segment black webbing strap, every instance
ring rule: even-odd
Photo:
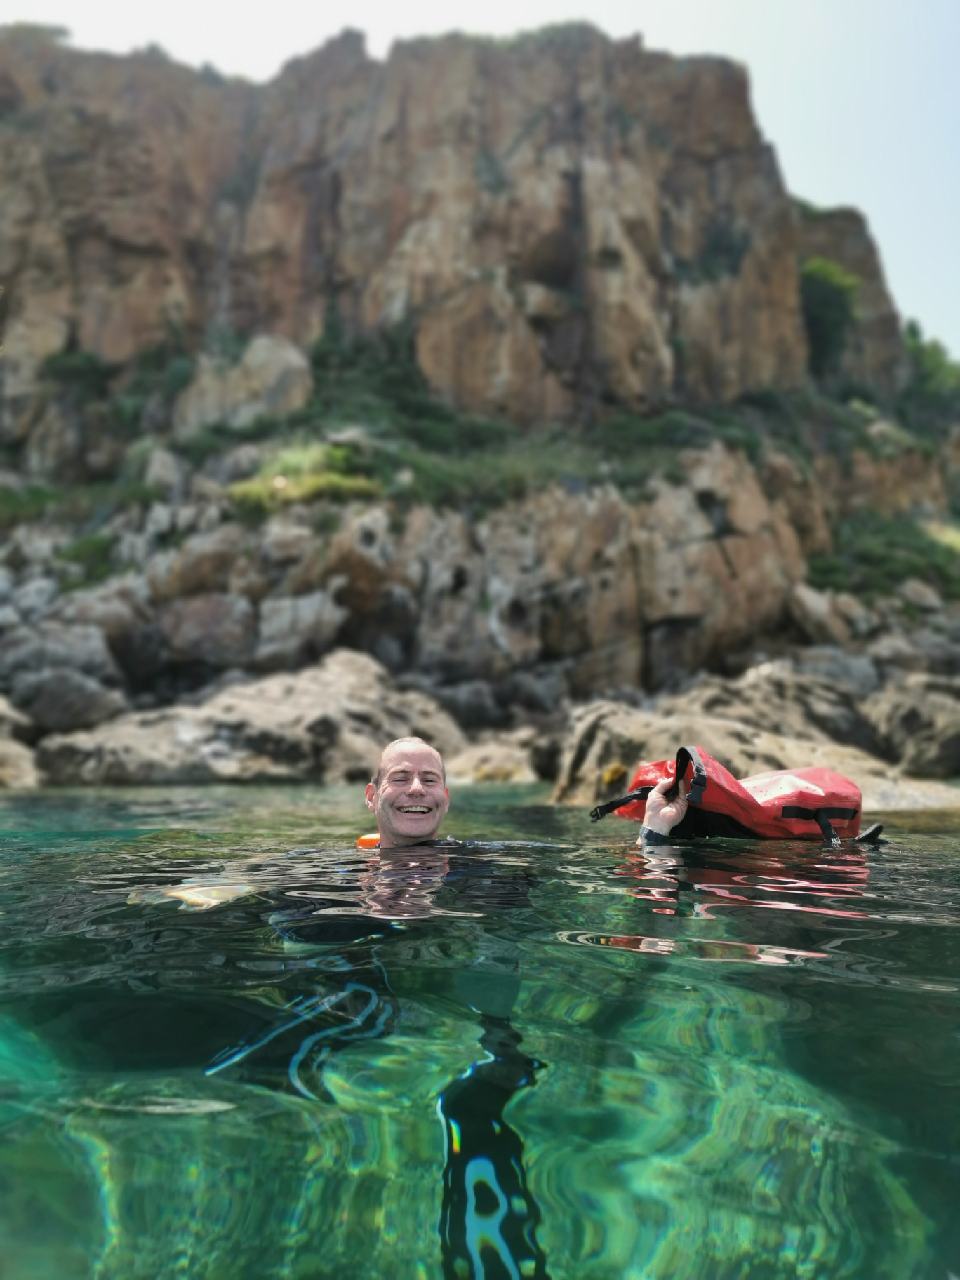
[[[678,748],[675,765],[675,781],[665,794],[669,801],[677,796],[679,779],[683,777],[689,764],[693,769],[691,789],[687,800],[692,804],[698,804],[701,798],[707,782],[706,770],[696,747],[687,746]],[[590,819],[595,822],[628,803],[646,799],[653,787],[646,786],[597,806],[590,811]]]
[[[626,804],[639,800],[645,800],[653,787],[643,787],[626,795],[604,803],[593,808],[589,814],[591,821],[595,822],[600,820],[608,814]]]
[[[815,821],[819,827],[825,841],[831,844],[839,844],[840,841],[829,819],[855,819],[859,812],[857,808],[791,806],[784,806],[781,810],[781,817]]]

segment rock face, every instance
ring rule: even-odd
[[[309,400],[313,385],[309,363],[298,347],[284,338],[260,334],[250,342],[238,364],[230,365],[209,356],[201,356],[198,369],[192,382],[178,398],[174,412],[174,434],[178,441],[188,440],[203,428],[218,424],[241,429],[262,417],[273,417],[298,410]]]
[[[891,394],[902,387],[908,373],[898,314],[887,288],[877,249],[862,214],[854,208],[816,210],[802,209],[798,221],[798,250],[801,262],[812,257],[828,258],[838,263],[859,281],[854,301],[855,319],[847,338],[839,372],[844,379]]]
[[[561,691],[576,697],[616,687],[659,686],[710,657],[740,646],[784,617],[789,593],[805,571],[796,536],[779,508],[765,499],[745,459],[719,448],[678,454],[685,482],[677,487],[655,486],[648,503],[630,504],[611,486],[580,494],[551,489],[475,522],[457,513],[415,508],[401,533],[392,531],[387,509],[368,508],[347,519],[328,550],[325,575],[345,582],[335,597],[352,618],[342,635],[396,669],[415,668],[448,685],[473,680],[500,681],[519,671],[537,669],[542,680],[551,670],[561,675]]]
[[[361,781],[369,777],[385,742],[410,733],[426,737],[446,754],[461,751],[466,743],[455,723],[424,694],[395,691],[382,667],[367,656],[340,650],[329,655],[322,663],[293,675],[280,675],[231,686],[198,706],[177,706],[163,711],[125,715],[93,731],[49,736],[40,743],[37,759],[45,780],[50,783],[120,785],[224,782]]]
[[[680,745],[701,744],[737,777],[783,768],[817,766],[829,768],[852,778],[862,790],[864,810],[877,811],[924,807],[957,808],[956,788],[925,780],[904,779],[879,758],[855,747],[841,745],[827,737],[814,722],[804,722],[790,703],[770,704],[770,720],[775,723],[777,709],[783,712],[785,732],[759,727],[750,719],[755,708],[744,707],[731,716],[712,713],[709,687],[702,701],[694,688],[681,706],[642,709],[604,701],[585,704],[575,711],[565,739],[554,796],[559,803],[590,805],[624,794],[639,760],[671,759]],[[926,768],[926,778],[948,775]],[[948,749],[955,752],[955,739]]]
[[[261,87],[201,75],[147,53],[121,58],[70,50],[34,33],[9,31],[0,42],[0,76],[7,87],[0,140],[0,281],[6,285],[5,370],[0,437],[18,441],[35,428],[37,370],[44,358],[73,346],[110,362],[127,361],[177,327],[195,345],[209,331],[265,332],[308,346],[332,315],[350,330],[412,322],[420,364],[434,387],[465,407],[508,412],[515,420],[560,417],[602,396],[640,407],[674,398],[724,399],[750,388],[794,386],[806,377],[806,343],[799,308],[797,220],[772,153],[753,119],[745,71],[717,58],[672,58],[578,25],[500,43],[458,36],[398,43],[384,64],[367,58],[361,35],[348,32]],[[178,431],[187,436],[205,422],[247,414],[254,382],[264,410],[298,403],[309,374],[289,347],[265,337],[230,374],[205,365],[177,408]],[[896,360],[890,307],[861,227],[835,220],[818,223],[815,236],[840,237],[827,251],[870,277],[851,367],[886,377]]]
[[[960,679],[911,673],[899,684],[879,692],[867,703],[867,711],[887,749],[901,759],[904,770],[914,775],[935,778],[950,778],[960,775]]]

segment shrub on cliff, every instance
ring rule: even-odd
[[[40,369],[40,377],[65,391],[69,391],[83,402],[102,399],[107,395],[111,381],[117,371],[116,367],[106,362],[93,352],[78,350],[68,350],[51,355],[44,360]]]
[[[348,447],[312,442],[293,442],[277,450],[252,478],[231,484],[228,492],[240,515],[257,518],[290,504],[327,499],[346,501],[375,499],[381,495],[381,484],[367,473],[362,460]]]
[[[960,553],[947,537],[933,532],[907,516],[888,517],[876,512],[858,512],[839,524],[835,531],[835,552],[810,558],[809,579],[815,587],[848,591],[869,596],[891,593],[907,578],[915,577],[931,583],[947,599],[960,599]]]
[[[936,340],[924,338],[919,322],[911,320],[904,326],[904,340],[910,367],[909,379],[898,401],[898,412],[911,429],[939,435],[947,428],[954,426],[960,418],[960,363],[951,359],[943,344]]]
[[[801,302],[809,349],[809,368],[814,377],[821,379],[837,371],[840,364],[849,330],[855,316],[854,303],[859,280],[838,263],[823,257],[814,257],[807,260],[801,268]]]

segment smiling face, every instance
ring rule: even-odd
[[[383,753],[376,778],[366,786],[365,797],[367,806],[376,816],[382,849],[419,844],[434,837],[448,809],[449,795],[445,784],[442,760],[438,752],[420,739],[401,739],[389,745]]]

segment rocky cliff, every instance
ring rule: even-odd
[[[367,57],[361,35],[349,32],[259,87],[180,67],[153,51],[121,58],[66,49],[41,33],[9,29],[0,41],[0,258],[5,328],[0,437],[21,441],[35,425],[37,372],[44,359],[72,347],[120,365],[177,330],[194,350],[226,334],[276,331],[307,347],[333,316],[350,330],[371,330],[406,320],[414,328],[418,361],[433,387],[461,406],[505,413],[515,421],[565,418],[612,401],[639,407],[675,400],[727,400],[750,388],[794,387],[806,377],[807,352],[798,291],[798,260],[810,247],[853,256],[870,300],[869,321],[858,332],[856,368],[871,376],[896,364],[879,265],[855,247],[845,221],[802,226],[752,112],[745,70],[716,58],[675,58],[574,25],[502,43],[458,36],[400,43],[383,64]]]
[[[864,221],[850,210],[816,214],[789,199],[751,113],[745,72],[717,59],[676,59],[575,26],[501,43],[455,37],[401,44],[382,65],[349,32],[261,88],[176,66],[156,51],[120,58],[70,51],[35,29],[0,36],[0,283],[5,345],[0,368],[0,783],[296,779],[362,774],[380,736],[419,727],[456,749],[463,730],[537,734],[509,747],[528,773],[552,774],[569,704],[603,696],[638,711],[628,735],[646,734],[649,707],[705,670],[733,677],[774,653],[794,671],[796,646],[827,645],[817,670],[842,691],[806,690],[805,716],[829,737],[923,772],[956,773],[960,568],[950,516],[960,482],[960,433],[939,390],[935,434],[910,432],[892,413],[905,370],[898,320]],[[839,278],[846,344],[819,391],[811,383],[803,275],[812,258]],[[741,744],[784,720],[794,682],[755,683]],[[575,763],[611,764],[574,727],[569,786],[598,786]],[[867,695],[877,700],[869,723],[845,705]],[[576,722],[601,745],[606,714]],[[746,701],[740,684],[722,692],[731,706]]]

